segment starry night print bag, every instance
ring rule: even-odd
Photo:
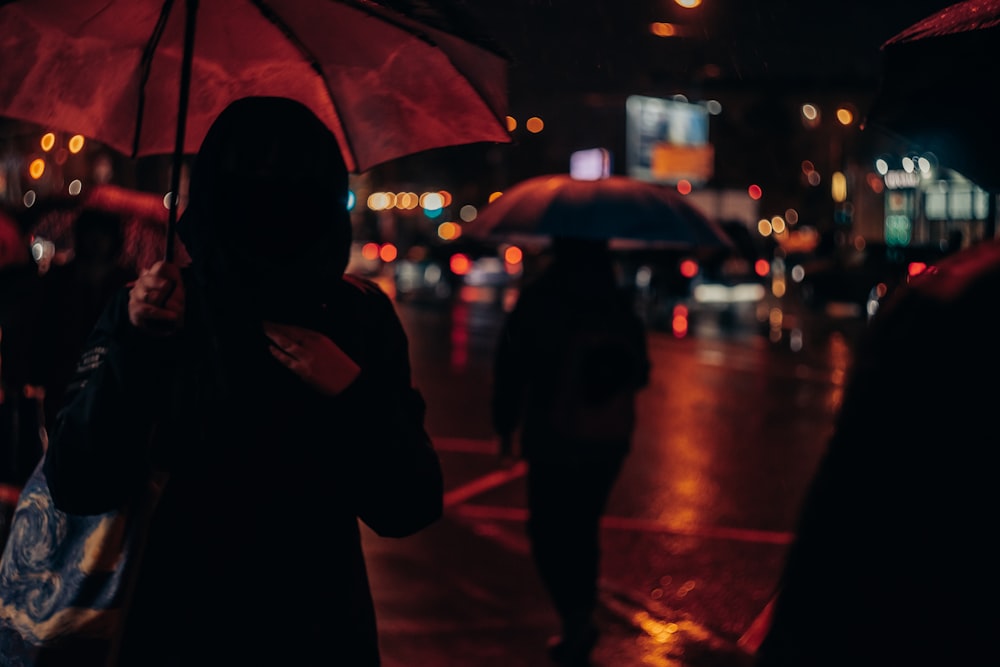
[[[0,561],[0,667],[107,667],[115,663],[120,627],[144,541],[147,521],[161,494],[165,478],[152,477],[145,495],[140,494],[129,507],[94,515],[71,515],[55,508],[43,472],[42,459],[22,489]]]

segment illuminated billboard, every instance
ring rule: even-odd
[[[714,149],[708,140],[708,111],[702,104],[633,95],[626,99],[626,166],[629,176],[652,182],[674,184],[681,180],[688,180],[694,185],[704,184],[714,174]]]

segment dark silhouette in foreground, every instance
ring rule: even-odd
[[[133,288],[118,292],[92,334],[74,387],[53,429],[44,471],[58,508],[81,515],[106,511],[142,487],[152,468],[169,471],[169,479],[151,523],[133,599],[125,620],[120,667],[339,664],[366,667],[379,665],[375,617],[360,540],[359,518],[381,536],[402,537],[423,529],[442,515],[442,470],[424,427],[424,402],[411,383],[407,338],[388,296],[373,283],[344,274],[352,235],[347,211],[348,177],[334,135],[302,104],[278,98],[250,98],[233,103],[216,119],[192,167],[189,204],[178,223],[178,234],[192,260],[188,267],[159,262],[142,271]]]
[[[757,652],[756,667],[1000,665],[1000,651],[996,639],[1000,621],[999,549],[993,530],[1000,508],[997,478],[996,413],[1000,404],[997,303],[1000,298],[1000,243],[993,239],[949,255],[899,289],[877,312],[859,347],[834,432],[807,495],[779,585],[770,627]]]

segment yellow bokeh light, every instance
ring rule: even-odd
[[[415,193],[409,192],[402,193],[398,193],[396,199],[396,207],[403,210],[411,210],[417,207],[419,199]]]
[[[777,297],[782,297],[785,295],[787,287],[786,282],[783,278],[775,277],[772,283],[772,294]]]
[[[836,172],[832,175],[831,182],[831,196],[834,201],[839,203],[845,201],[847,197],[847,185],[846,176],[841,172]]]
[[[492,193],[491,193],[488,198],[488,202],[491,203],[493,202],[500,197],[504,193],[497,191]]]
[[[770,221],[766,219],[761,219],[758,223],[757,227],[760,234],[765,237],[770,236],[773,230],[772,226]]]
[[[836,114],[837,119],[841,124],[845,126],[849,125],[853,122],[854,118],[853,112],[846,108],[842,107],[837,109]]]
[[[438,226],[437,231],[438,236],[443,240],[453,240],[459,238],[462,232],[461,228],[458,224],[448,221],[450,222],[443,222]]]
[[[41,137],[40,145],[43,151],[47,152],[51,150],[55,143],[55,134],[50,132],[45,134]]]
[[[676,28],[673,24],[664,22],[655,22],[650,25],[651,33],[659,37],[671,37],[677,34]]]
[[[688,9],[692,9],[697,7],[701,5],[701,0],[674,0],[677,5],[683,8]]]
[[[79,153],[83,149],[85,142],[85,138],[81,135],[77,134],[70,138],[68,144],[68,148],[70,152],[74,154]]]
[[[44,160],[40,158],[37,158],[31,162],[29,166],[29,174],[32,179],[39,179],[44,173],[46,165]]]
[[[780,234],[784,232],[786,228],[785,225],[785,220],[780,216],[773,216],[770,222],[773,232],[777,234]]]
[[[517,123],[516,119],[508,115],[506,118],[506,124],[508,132],[513,132],[517,127]]]
[[[370,195],[367,200],[368,209],[375,211],[386,210],[391,204],[387,193],[383,192],[377,192]]]
[[[528,119],[525,126],[528,131],[532,133],[537,133],[541,132],[544,128],[544,123],[541,118],[535,116]]]

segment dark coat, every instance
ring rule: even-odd
[[[192,262],[182,274],[186,299],[183,327],[162,337],[130,325],[125,289],[110,304],[91,337],[50,442],[44,470],[56,505],[69,513],[96,513],[118,506],[143,486],[151,468],[169,471],[169,481],[154,515],[122,645],[122,667],[249,665],[335,665],[373,667],[379,664],[375,619],[360,539],[359,518],[381,536],[406,537],[435,521],[442,513],[443,487],[440,463],[424,427],[425,402],[412,384],[407,338],[389,297],[372,282],[344,275],[352,233],[346,206],[348,176],[335,138],[306,107],[283,98],[249,98],[232,103],[214,122],[194,162],[188,203],[176,229]],[[318,392],[271,355],[263,327],[269,321],[309,328],[330,338],[362,368],[359,377],[335,398]]]
[[[634,411],[634,394],[648,383],[650,371],[645,326],[635,311],[629,295],[617,287],[608,256],[598,256],[603,263],[577,265],[574,258],[558,258],[536,279],[525,286],[502,328],[495,351],[492,405],[494,430],[502,436],[509,436],[520,428],[521,454],[528,459],[544,456],[563,456],[561,436],[554,425],[554,410],[566,377],[566,352],[576,332],[587,330],[609,331],[621,336],[629,350],[630,362],[625,372],[624,384],[629,394],[626,410]],[[629,445],[627,436],[616,443],[620,449]]]
[[[988,241],[948,257],[901,289],[878,311],[860,345],[831,440],[806,497],[782,576],[771,627],[759,650],[757,667],[986,665],[1000,662],[997,641],[1000,549],[993,531],[1000,508],[996,414],[1000,401],[996,378],[1000,377],[1000,315],[1000,242]]]
[[[438,459],[423,428],[424,402],[411,386],[406,337],[388,297],[373,283],[350,277],[333,286],[327,299],[295,323],[317,329],[335,340],[364,370],[343,394],[333,398],[320,395],[268,355],[264,333],[217,342],[223,349],[212,349],[198,283],[187,274],[188,303],[185,327],[180,338],[154,338],[137,333],[127,322],[127,291],[122,291],[106,312],[90,340],[86,366],[73,387],[50,446],[45,469],[56,505],[67,512],[96,513],[118,505],[142,483],[151,462],[171,475],[153,522],[126,632],[124,664],[158,666],[168,654],[184,664],[311,664],[378,665],[374,614],[360,542],[358,517],[382,536],[407,536],[436,520],[442,512],[442,482]],[[145,444],[156,427],[151,458]],[[238,369],[219,362],[219,357],[238,361]]]

